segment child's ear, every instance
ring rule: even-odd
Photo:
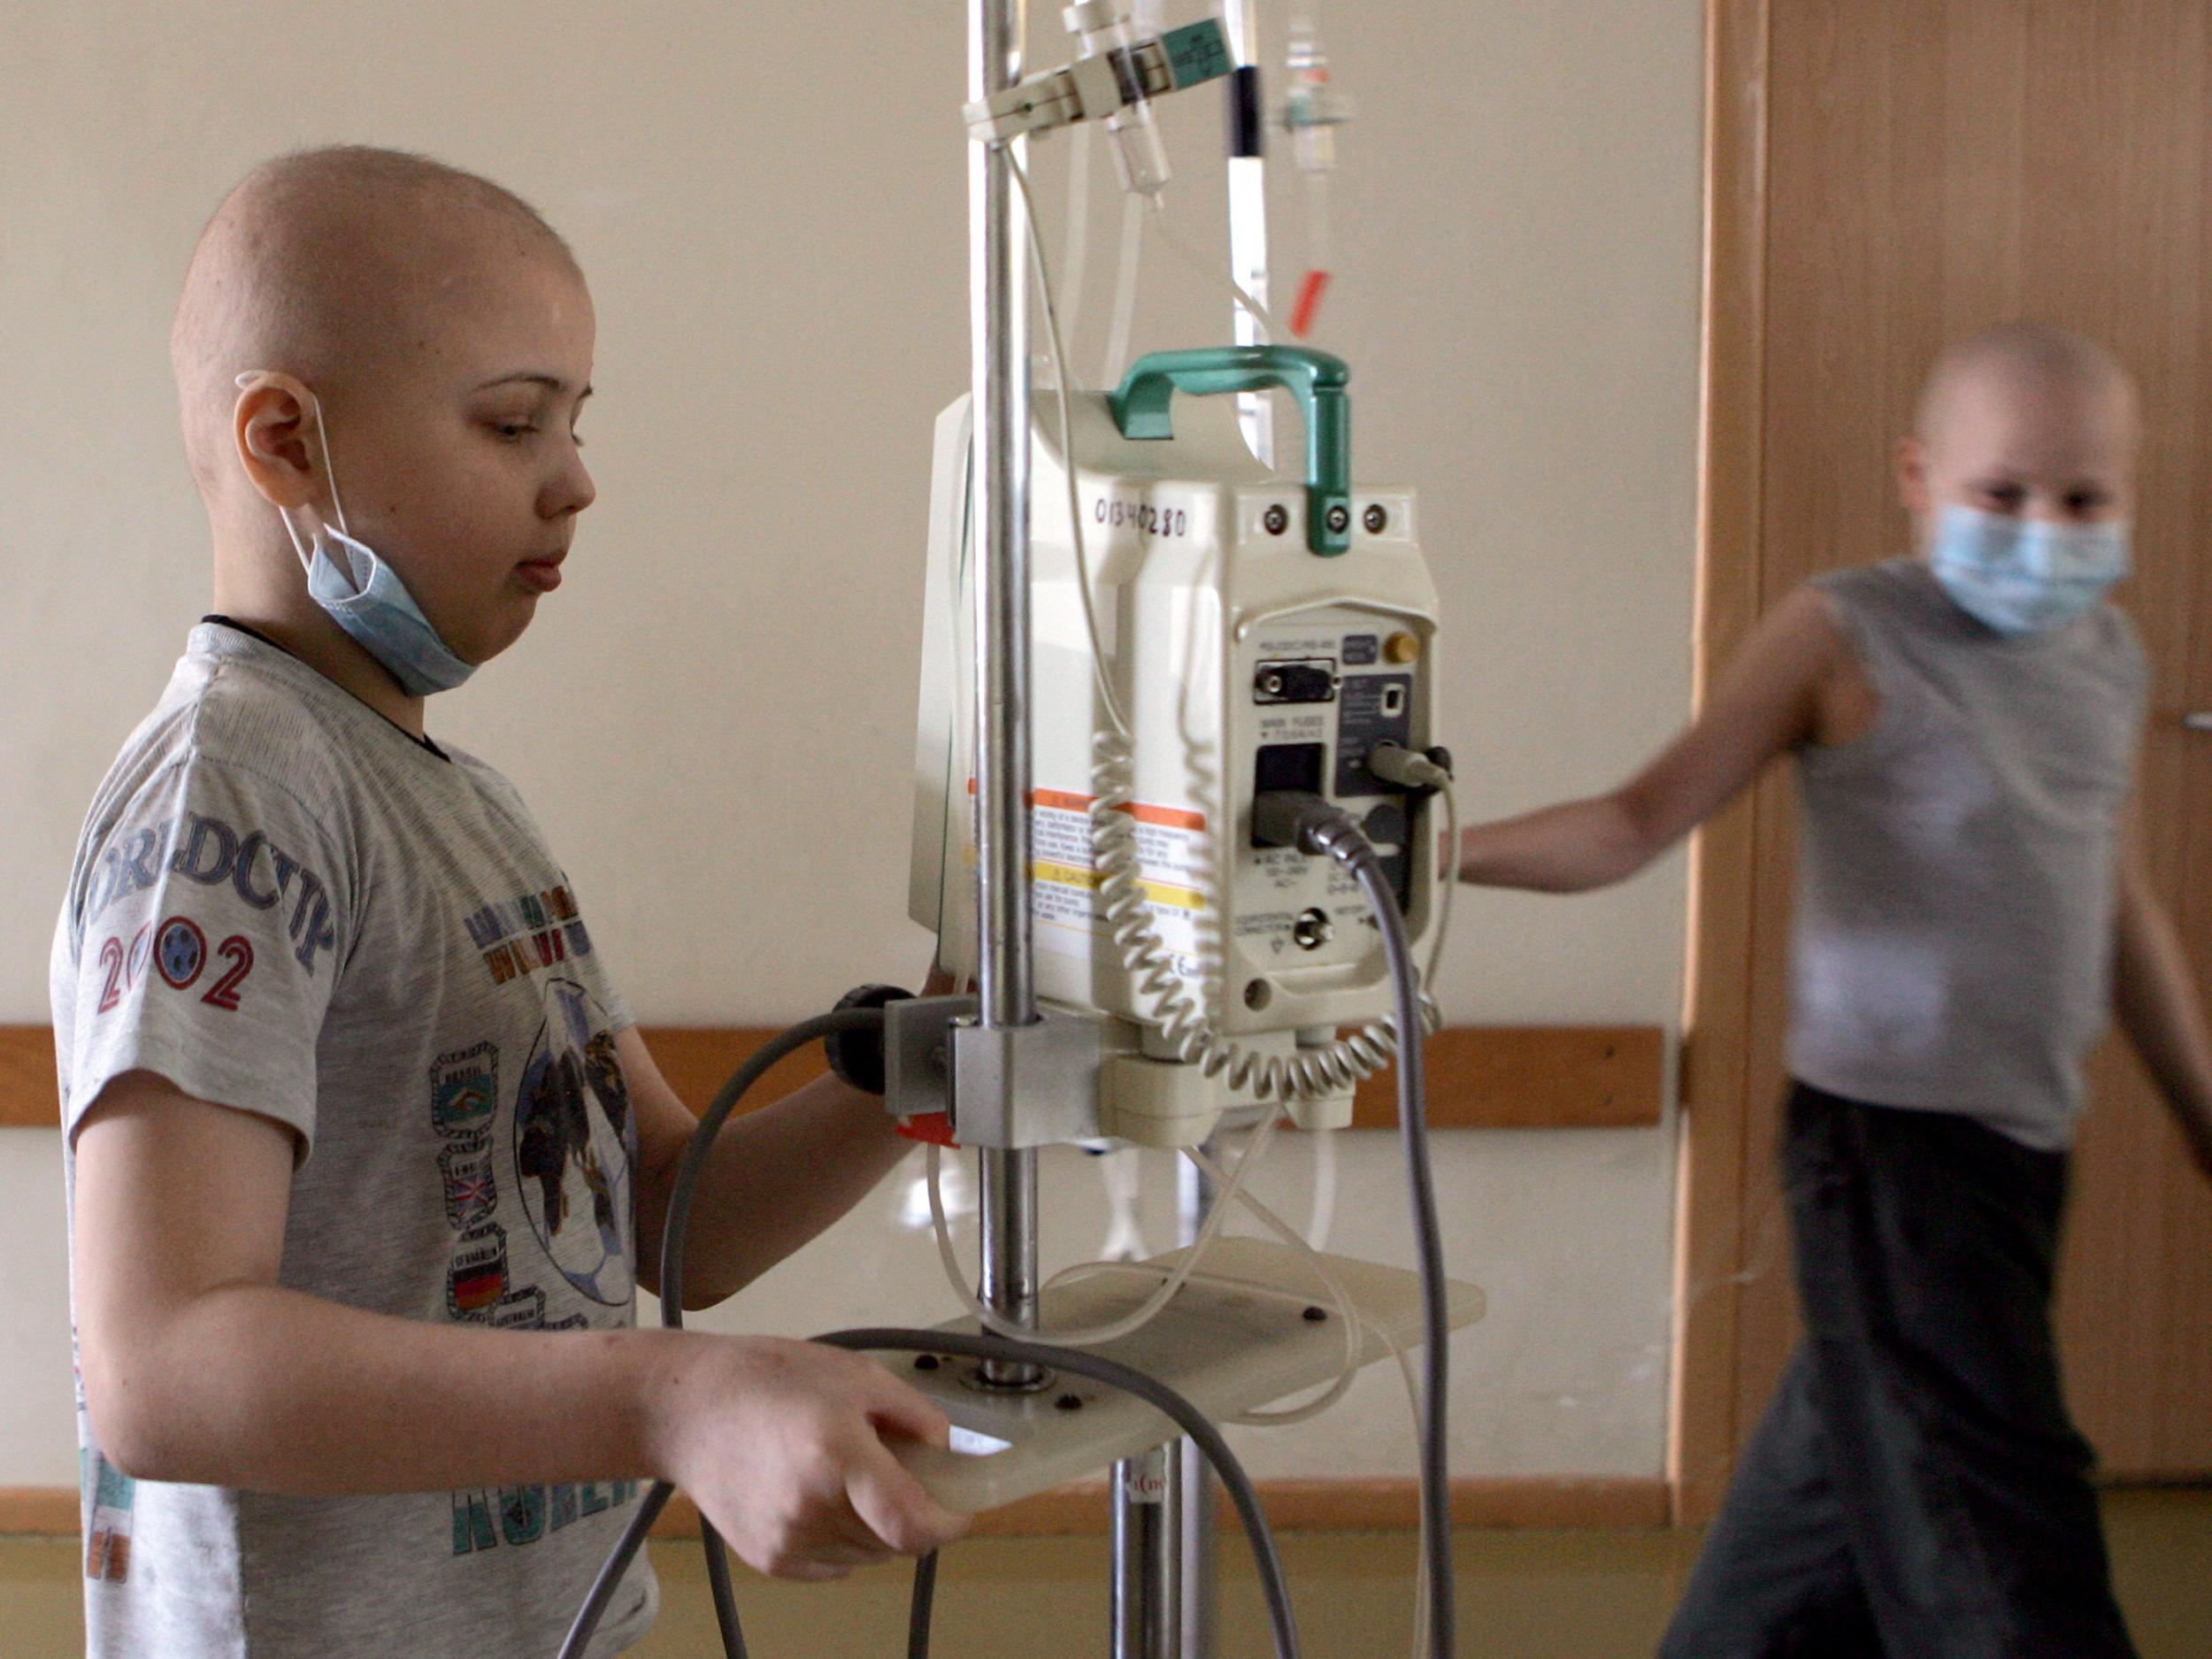
[[[1893,453],[1893,465],[1901,502],[1906,511],[1916,521],[1925,517],[1930,510],[1931,499],[1927,473],[1927,457],[1924,444],[1916,436],[1908,436],[1898,440]]]
[[[281,510],[309,504],[321,493],[311,445],[313,424],[319,417],[303,386],[287,374],[257,376],[241,393],[234,410],[233,430],[235,451],[248,479],[260,495]]]

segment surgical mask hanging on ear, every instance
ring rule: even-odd
[[[308,594],[348,634],[393,675],[410,696],[421,697],[460,686],[474,671],[474,665],[456,656],[436,632],[398,574],[366,544],[348,534],[319,399],[310,391],[319,442],[338,526],[334,529],[307,509],[308,535],[303,541],[291,509],[279,511],[307,576]],[[242,390],[263,372],[250,372],[236,377]]]
[[[1934,574],[1955,603],[1995,632],[2013,638],[2055,630],[2089,612],[2131,569],[2130,541],[2124,522],[2068,525],[2009,518],[1956,503],[1943,508],[1932,538],[1929,560]]]

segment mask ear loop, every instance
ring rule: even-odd
[[[327,441],[326,426],[321,413],[319,397],[312,390],[303,387],[309,403],[337,523],[337,533],[350,541],[350,533],[343,511]],[[307,511],[303,508],[279,508],[280,517],[303,570],[312,573],[313,556],[308,542],[303,541],[293,517],[295,511]],[[268,371],[247,371],[234,376],[234,383],[243,393],[272,373]],[[317,524],[312,540],[319,542],[327,526]]]

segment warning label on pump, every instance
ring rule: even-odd
[[[1041,788],[1033,792],[1033,910],[1038,949],[1087,957],[1103,931],[1097,896],[1099,879],[1091,845],[1090,810],[1094,796]],[[1172,953],[1194,958],[1211,881],[1205,817],[1196,811],[1137,803],[1124,809],[1135,821],[1141,887],[1162,943]]]

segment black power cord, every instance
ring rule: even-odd
[[[888,1327],[864,1327],[830,1333],[813,1339],[826,1345],[871,1351],[900,1351],[1011,1362],[1087,1377],[1141,1399],[1158,1410],[1194,1442],[1220,1477],[1244,1527],[1256,1562],[1269,1616],[1277,1659],[1298,1659],[1300,1647],[1286,1578],[1272,1532],[1250,1479],[1212,1421],[1174,1390],[1148,1374],[1089,1350],[1069,1349],[1041,1342],[1018,1341],[995,1335]]]
[[[1412,1207],[1425,1325],[1420,1498],[1425,1573],[1429,1588],[1430,1652],[1433,1659],[1453,1659],[1455,1617],[1449,1523],[1447,1414],[1449,1330],[1440,1226],[1429,1155],[1420,984],[1402,915],[1383,863],[1352,818],[1325,798],[1302,791],[1270,791],[1255,798],[1253,825],[1256,839],[1330,858],[1356,879],[1376,917],[1393,981],[1398,1043],[1395,1067],[1400,1125]]]
[[[1268,792],[1255,801],[1254,830],[1260,840],[1329,857],[1353,876],[1374,910],[1392,976],[1400,1041],[1396,1066],[1399,1114],[1413,1210],[1425,1328],[1421,1497],[1432,1659],[1452,1659],[1455,1620],[1447,1476],[1448,1320],[1440,1230],[1428,1153],[1420,987],[1401,910],[1380,860],[1350,817],[1321,797],[1302,792]],[[833,1333],[816,1340],[847,1348],[935,1353],[1008,1360],[1087,1375],[1144,1399],[1178,1424],[1214,1464],[1239,1511],[1258,1563],[1279,1659],[1297,1659],[1297,1637],[1279,1558],[1248,1479],[1210,1420],[1157,1380],[1093,1354],[983,1335],[884,1328]],[[713,1142],[738,1101],[774,1064],[819,1038],[833,1039],[839,1074],[863,1086],[880,1075],[881,1004],[897,993],[869,987],[833,1011],[793,1026],[763,1047],[726,1081],[696,1127],[675,1176],[664,1230],[661,1291],[664,1325],[680,1329],[683,1247],[692,1200]],[[561,1648],[561,1659],[580,1659],[618,1586],[673,1489],[657,1481],[603,1564]],[[731,1659],[746,1659],[722,1541],[702,1516],[703,1542],[726,1651]],[[938,1557],[932,1552],[917,1561],[910,1612],[909,1659],[926,1659]]]
[[[859,1007],[820,1015],[788,1028],[762,1046],[724,1083],[694,1131],[674,1176],[664,1223],[659,1288],[662,1324],[668,1328],[682,1328],[683,1255],[691,1205],[713,1144],[740,1099],[777,1063],[817,1041],[840,1033],[881,1030],[884,1017],[879,1007]],[[589,1641],[618,1586],[673,1490],[666,1482],[656,1482],[611,1553],[578,1612],[560,1651],[560,1659],[583,1659]],[[722,1541],[703,1513],[701,1517],[703,1546],[720,1632],[727,1659],[746,1659],[747,1654]]]
[[[1091,1378],[1151,1403],[1201,1447],[1232,1496],[1257,1563],[1279,1659],[1299,1659],[1298,1636],[1280,1558],[1252,1482],[1213,1424],[1179,1394],[1151,1377],[1096,1354],[985,1335],[879,1326],[833,1333],[814,1339],[826,1345],[862,1350],[926,1352],[1037,1365]],[[716,1137],[742,1095],[775,1064],[813,1041],[834,1034],[882,1030],[881,1008],[855,1007],[816,1017],[789,1028],[763,1046],[724,1084],[695,1130],[673,1179],[664,1230],[660,1275],[663,1325],[680,1329],[684,1245],[693,1199]],[[674,1490],[668,1482],[656,1481],[602,1566],[562,1645],[560,1659],[582,1659],[612,1596]],[[721,1540],[703,1515],[702,1532],[726,1651],[732,1659],[744,1659],[745,1650]],[[933,1551],[917,1562],[910,1614],[909,1659],[926,1659],[937,1563]]]
[[[940,1552],[933,1549],[918,1558],[915,1564],[910,1601],[908,1659],[928,1659],[935,1581]]]

